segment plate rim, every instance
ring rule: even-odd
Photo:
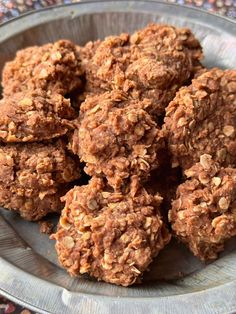
[[[22,18],[39,13],[39,14],[49,10],[72,6],[70,7],[76,6],[82,4],[96,4],[102,2],[107,3],[112,2],[116,2],[118,1],[108,0],[80,0],[80,2],[74,3],[69,3],[56,5],[52,5],[47,7],[40,8],[36,10],[31,10],[23,13],[18,16],[10,18],[10,19],[0,24],[0,31],[2,26],[6,26],[8,24],[13,23],[17,20],[19,20]],[[196,11],[205,15],[207,15],[221,19],[231,23],[236,26],[236,19],[221,15],[218,13],[213,13],[201,8],[195,7],[188,5],[185,4],[181,5],[176,3],[164,2],[160,0],[145,0],[147,2],[151,2],[155,3],[164,4],[165,6],[176,7],[182,7],[190,11]],[[121,2],[133,2],[135,1],[123,0],[118,0]],[[136,0],[136,2],[144,2],[144,0],[140,0]]]
[[[142,297],[137,301],[138,297],[119,298],[100,296],[92,296],[95,302],[102,302],[103,298],[105,303],[109,297],[109,302],[117,302],[116,307],[113,311],[114,313],[124,313],[120,312],[121,300],[126,303],[126,309],[131,311],[135,302],[139,304],[141,310],[137,313],[147,313],[145,308],[150,302],[154,303],[156,311],[161,306],[161,302],[167,301],[171,303],[174,299],[177,307],[181,305],[181,299],[185,297],[185,303],[193,297],[197,303],[197,300],[206,298],[207,294],[214,293],[221,297],[226,297],[231,294],[233,290],[235,294],[233,306],[232,310],[226,312],[229,313],[227,314],[236,312],[236,280],[233,280],[232,282],[203,291],[179,295],[160,297],[149,297],[151,298]],[[22,20],[28,20],[35,15],[40,15],[47,11],[58,10],[65,7],[76,7],[83,6],[87,4],[91,4],[98,5],[102,3],[107,4],[117,2],[142,3],[147,2],[161,5],[167,7],[184,8],[185,11],[194,12],[198,12],[205,16],[210,16],[215,19],[226,22],[226,24],[231,25],[236,29],[236,20],[206,11],[202,9],[188,6],[153,0],[141,1],[143,0],[133,1],[122,0],[118,1],[104,0],[101,1],[92,0],[88,1],[83,1],[76,3],[72,3],[52,6],[33,11],[27,12],[17,17],[11,19],[5,22],[0,25],[0,34],[2,29],[6,29],[9,25],[17,23]],[[42,313],[54,313],[52,312],[48,312],[46,309],[35,306],[26,301],[26,297],[22,300],[13,295],[13,292],[7,291],[1,285],[1,277],[0,279],[0,290],[1,294],[13,301],[35,311]],[[52,290],[62,293],[66,291],[72,294],[72,297],[86,299],[91,301],[91,295],[84,293],[73,293],[60,286],[50,282],[48,284]],[[14,273],[14,268],[17,269],[17,267],[0,257],[0,266],[8,265],[12,269],[12,273]],[[24,272],[31,281],[44,282],[43,280],[29,273]],[[11,31],[9,35],[7,35],[3,42],[8,38],[17,34],[17,31]],[[185,313],[179,307],[175,313]],[[142,299],[144,308],[141,308],[140,303]],[[198,312],[196,313],[207,313],[206,311]],[[166,308],[167,309],[171,308],[170,304]],[[226,287],[222,292],[222,286]],[[226,308],[220,308],[221,312]],[[72,313],[70,308],[68,313]],[[0,42],[1,40],[1,34],[0,36]]]
[[[219,21],[220,24],[223,20],[226,23],[221,25],[223,29],[229,25],[234,28],[232,34],[236,34],[236,19],[232,19],[228,17],[220,15],[216,13],[212,13],[203,9],[186,5],[180,5],[176,3],[166,2],[159,0],[99,0],[81,0],[80,2],[72,3],[67,3],[59,5],[54,5],[36,10],[29,11],[11,19],[0,24],[0,31],[5,28],[5,33],[10,30],[6,29],[13,24],[19,24],[23,20],[28,18],[32,16],[40,16],[40,15],[54,10],[58,11],[63,8],[72,7],[82,6],[86,5],[91,5],[97,6],[97,4],[119,3],[123,3],[127,2],[132,3],[151,3],[165,6],[166,7],[180,9],[178,8],[182,8],[190,13],[196,14],[197,13],[202,16],[204,21],[207,23],[208,21],[207,17],[215,21]],[[12,34],[9,36],[5,36],[0,32],[0,44],[8,38],[17,34],[16,30],[11,30]],[[230,32],[233,30],[229,27],[226,32]],[[19,32],[22,30],[20,28]]]
[[[161,308],[165,308],[167,314],[172,313],[170,310],[172,307],[173,302],[175,302],[175,313],[180,314],[188,314],[190,311],[194,314],[207,314],[212,313],[223,314],[235,314],[236,284],[236,280],[229,283],[202,291],[176,295],[160,297],[139,297],[129,297],[125,298],[112,296],[90,295],[83,293],[72,292],[60,286],[50,282],[47,282],[47,292],[53,300],[62,300],[60,306],[61,310],[51,311],[44,306],[40,307],[41,306],[30,303],[28,294],[24,299],[20,299],[19,296],[13,295],[13,292],[8,291],[7,283],[3,281],[3,283],[0,276],[0,285],[5,285],[4,288],[0,287],[1,294],[13,301],[30,309],[43,314],[49,313],[62,314],[73,314],[78,312],[72,310],[78,303],[83,310],[89,302],[90,307],[99,309],[94,311],[85,313],[92,314],[110,314],[139,313],[146,314],[148,305],[153,311],[153,309],[157,310]],[[25,274],[25,280],[27,284],[36,287],[37,293],[39,300],[44,300],[44,285],[45,281],[44,280],[26,272],[14,265],[0,257],[0,269],[4,266],[9,269],[8,274],[11,272],[11,276],[16,280],[20,278],[22,282],[21,272]],[[227,308],[223,306],[219,307],[215,312],[209,311],[219,299],[222,304],[222,298],[225,298],[223,303],[231,302],[231,305]],[[205,309],[201,310],[198,309],[198,305],[201,305],[204,304]],[[213,304],[210,299],[211,295],[215,295]],[[158,312],[150,311],[150,313],[156,314]],[[136,307],[136,311],[132,311],[134,307]],[[224,291],[221,290],[222,286],[224,286]],[[99,310],[104,307],[104,311]],[[51,303],[49,307],[53,307]],[[81,314],[86,312],[81,311]],[[68,304],[68,300],[71,302]],[[183,310],[183,304],[185,307]]]

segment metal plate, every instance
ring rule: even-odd
[[[173,241],[161,253],[151,267],[150,271],[145,275],[143,285],[124,288],[115,286],[93,280],[87,277],[73,279],[58,265],[54,248],[54,243],[45,235],[39,234],[37,223],[24,222],[14,213],[0,209],[0,293],[40,313],[89,313],[115,313],[182,313],[231,313],[236,312],[236,239],[232,239],[227,245],[227,249],[217,261],[208,265],[204,265],[191,255],[185,247]],[[236,22],[196,9],[151,1],[102,1],[81,3],[46,9],[28,14],[0,26],[0,73],[5,62],[13,57],[17,50],[30,45],[41,44],[61,38],[68,38],[80,44],[109,35],[127,31],[131,32],[145,26],[148,22],[168,23],[173,25],[190,27],[203,45],[205,56],[204,64],[209,67],[216,66],[224,68],[236,68]],[[59,218],[53,216],[54,222]]]

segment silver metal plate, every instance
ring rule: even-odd
[[[40,313],[87,313],[115,313],[173,313],[177,314],[192,313],[231,313],[236,312],[236,238],[228,242],[226,250],[216,262],[205,265],[192,256],[186,248],[173,240],[160,254],[144,277],[144,284],[126,288],[119,287],[93,280],[89,277],[71,278],[58,264],[54,248],[54,242],[48,239],[48,236],[40,234],[38,224],[21,220],[17,214],[0,209],[0,293]],[[200,40],[204,50],[205,56],[204,64],[209,67],[216,66],[224,68],[236,68],[236,22],[200,10],[153,1],[102,1],[81,3],[46,9],[28,14],[0,26],[0,73],[5,62],[13,58],[16,50],[32,45],[41,44],[63,38],[70,39],[81,45],[88,41],[125,31],[131,32],[144,26],[151,21],[189,27]],[[51,217],[56,222],[58,217]]]

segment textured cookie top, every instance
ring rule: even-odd
[[[181,88],[174,99],[166,109],[166,115],[164,128],[167,135],[170,150],[173,155],[173,164],[179,164],[185,169],[191,166],[198,161],[200,156],[205,153],[212,155],[212,158],[224,166],[236,166],[236,70],[228,70],[212,69],[204,73],[193,80],[190,86]]]
[[[221,168],[219,164],[214,162],[210,155],[205,154],[200,157],[200,162],[196,164],[191,168],[184,172],[189,179],[178,187],[177,192],[176,200],[173,201],[171,210],[169,213],[169,218],[171,222],[173,230],[180,239],[187,244],[195,255],[202,259],[216,259],[217,253],[223,250],[224,242],[229,238],[236,235],[236,168]]]
[[[147,193],[137,182],[137,177],[132,181],[131,186],[127,186],[123,193],[118,193],[107,187],[102,180],[94,177],[87,186],[76,187],[67,193],[64,199],[66,202],[65,208],[63,209],[57,233],[53,236],[57,241],[56,247],[60,261],[65,268],[73,275],[87,273],[101,280],[125,286],[133,284],[147,268],[153,258],[170,241],[170,235],[164,226],[159,214],[159,206],[162,198],[158,195],[153,196]]]
[[[78,52],[75,45],[71,42],[67,40],[61,40],[52,44],[48,44],[41,46],[35,46],[23,49],[18,51],[14,60],[6,63],[3,72],[3,79],[2,83],[4,96],[10,96],[17,92],[28,90],[32,90],[40,88],[49,91],[58,93],[64,95],[81,86],[81,77],[83,73],[81,66]]]
[[[58,184],[71,182],[72,181],[79,177],[79,167],[77,163],[78,160],[69,154],[66,148],[66,143],[61,140],[50,143],[35,143],[20,145],[22,144],[5,145],[0,148],[0,181],[2,185],[20,187],[27,189],[29,189],[31,194],[37,194],[42,187],[46,193],[50,193],[50,188],[58,187]]]
[[[45,216],[51,212],[60,212],[63,206],[59,199],[69,190],[68,184],[76,179],[80,178],[80,166],[76,156],[70,155],[66,148],[66,143],[62,140],[58,140],[53,142],[45,143],[14,144],[2,145],[0,148],[0,206],[13,210],[18,211],[21,216],[27,220],[38,220]]]
[[[0,139],[5,142],[27,142],[47,140],[64,135],[69,130],[73,128],[73,126],[70,120],[76,117],[76,114],[70,103],[70,100],[65,98],[59,94],[54,94],[52,95],[48,92],[41,90],[35,90],[33,91],[26,91],[17,93],[10,97],[6,97],[0,100],[1,111],[0,120]]]
[[[125,179],[129,178],[132,175],[138,175],[141,177],[148,177],[151,170],[159,166],[159,162],[158,151],[163,148],[164,144],[160,131],[150,115],[143,109],[148,102],[144,101],[143,102],[119,98],[120,93],[114,92],[91,97],[81,106],[81,117],[78,124],[78,129],[75,131],[72,142],[72,150],[79,155],[82,161],[87,162],[85,170],[89,175],[99,175],[106,176],[109,182],[113,187],[118,188],[123,184]]]
[[[87,83],[86,87],[88,91],[96,92],[102,90],[120,89],[128,93],[131,97],[141,99],[146,98],[152,100],[152,105],[149,110],[156,118],[163,115],[165,107],[174,96],[177,90],[195,71],[200,65],[199,61],[202,56],[200,44],[188,29],[179,29],[165,25],[158,25],[152,24],[132,35],[126,34],[107,37],[104,41],[93,44],[89,43],[83,50],[82,57],[85,68]]]

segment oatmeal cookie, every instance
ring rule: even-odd
[[[176,92],[194,73],[200,66],[200,60],[202,56],[201,47],[199,43],[193,35],[188,29],[180,29],[166,25],[158,25],[152,24],[141,30],[131,35],[124,33],[118,36],[110,36],[100,43],[92,45],[91,43],[86,47],[82,57],[85,68],[87,82],[86,87],[88,91],[96,93],[100,90],[101,92],[105,90],[121,90],[128,93],[133,99],[150,99],[150,106],[147,108],[150,113],[156,117],[163,116],[165,108],[174,97]]]
[[[51,95],[47,92],[42,90],[35,90],[33,91],[21,92],[17,93],[10,97],[6,97],[0,100],[1,111],[0,120],[0,139],[5,142],[27,142],[47,140],[64,135],[69,130],[74,129],[71,120],[75,118],[76,114],[70,103],[70,100],[65,98],[59,94],[55,94]]]
[[[212,155],[213,159],[218,162],[223,166],[236,166],[236,74],[236,70],[223,70],[215,68],[204,73],[193,80],[190,86],[181,88],[174,99],[166,109],[166,114],[164,130],[168,139],[169,148],[173,156],[173,166],[180,164],[185,170],[192,166],[198,161],[200,156],[205,153]]]
[[[159,214],[159,206],[161,202],[161,198],[158,194],[154,196],[147,193],[145,189],[138,184],[137,178],[133,178],[131,186],[127,187],[122,193],[115,192],[105,185],[102,179],[93,177],[87,186],[76,187],[67,193],[63,200],[67,203],[62,212],[57,232],[53,237],[56,241],[56,248],[60,262],[68,271],[71,275],[75,276],[81,274],[87,273],[101,280],[119,285],[128,286],[138,281],[153,259],[159,252],[170,240],[170,235],[163,223]]]
[[[86,162],[85,172],[90,175],[105,176],[110,184],[115,188],[120,188],[126,179],[133,175],[137,175],[145,180],[148,177],[151,171],[159,166],[158,151],[163,148],[164,142],[161,133],[156,124],[148,113],[141,108],[145,106],[145,101],[128,100],[117,97],[117,93],[112,92],[91,97],[81,106],[81,116],[78,125],[78,129],[75,130],[71,146],[73,151],[80,156],[82,162]]]
[[[41,46],[34,46],[18,51],[14,60],[6,63],[3,72],[3,79],[2,83],[4,96],[11,96],[15,93],[27,90],[32,90],[39,88],[49,92],[64,95],[81,86],[81,78],[83,74],[79,57],[76,47],[73,43],[67,40],[59,40],[59,41]]]
[[[224,244],[226,240],[236,235],[236,169],[232,168],[223,168],[217,163],[213,161],[210,155],[205,154],[200,157],[200,162],[196,164],[191,168],[185,171],[185,173],[188,179],[178,187],[176,200],[173,201],[171,210],[169,213],[169,219],[172,225],[172,228],[178,239],[185,243],[196,256],[203,260],[209,260],[217,258],[218,253],[224,249]]]
[[[66,193],[68,184],[76,179],[80,178],[80,172],[77,158],[69,154],[67,151],[65,142],[60,139],[55,142],[45,143],[8,144],[0,147],[0,205],[5,208],[17,211],[25,220],[38,220],[51,212],[59,212],[63,206],[60,201],[60,197]]]

